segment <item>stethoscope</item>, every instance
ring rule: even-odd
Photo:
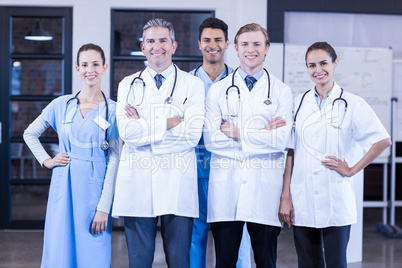
[[[240,91],[239,87],[235,85],[234,80],[235,74],[239,67],[233,72],[232,80],[232,84],[227,88],[226,93],[226,103],[228,108],[229,106],[228,95],[231,88],[235,88],[237,92],[238,96],[238,105],[237,113],[235,114],[230,114],[231,117],[238,117],[238,115],[240,108],[241,97],[240,96]],[[265,73],[266,72],[268,79],[268,84],[267,99],[262,102],[266,105],[271,105],[272,103],[272,101],[270,99],[270,79],[268,71],[264,68]]]
[[[132,89],[133,84],[138,80],[138,81],[142,82],[143,88],[143,92],[141,100],[141,102],[135,104],[136,107],[140,106],[143,102],[145,93],[146,85],[146,84],[142,77],[141,77],[146,68],[144,68],[139,74],[138,76],[134,78],[130,85],[130,87],[126,97],[126,104],[128,104],[128,98]],[[176,84],[177,78],[177,69],[176,65],[172,65],[174,66],[175,73],[174,78],[174,83],[169,97],[166,98],[165,103],[166,104],[171,104],[173,101],[173,96]]]
[[[61,122],[64,123],[62,124],[71,122],[72,121],[67,122],[66,117],[69,102],[75,99],[77,100],[77,108],[72,118],[74,117],[77,112],[79,103],[78,94],[81,92],[79,91],[75,96],[71,98],[67,101],[65,110],[64,115],[64,120]],[[109,146],[108,138],[107,134],[107,130],[105,128],[105,138],[102,142],[100,146],[101,149],[105,151],[108,150]],[[103,92],[101,91],[102,94],[105,102],[106,112],[106,121],[108,121],[108,106],[106,98]]]
[[[334,99],[332,103],[331,118],[331,125],[335,127],[336,128],[340,128],[342,123],[343,123],[347,109],[348,104],[346,100],[342,97],[343,93],[343,88],[341,88],[341,92],[338,98]],[[337,101],[343,102],[345,104],[345,108],[342,119],[339,125],[336,125],[334,121],[333,122],[334,116],[333,117],[334,106]],[[298,108],[295,114],[294,119],[293,126],[295,127],[297,115],[300,109],[303,102],[304,98],[307,93],[311,91],[312,90],[309,90],[305,92],[302,97]]]
[[[227,77],[229,74],[228,66],[225,64],[224,63],[225,67],[225,75],[219,80],[221,80]],[[194,76],[197,76],[198,71],[202,65],[200,65],[195,69],[194,73]]]

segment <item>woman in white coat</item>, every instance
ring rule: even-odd
[[[294,235],[299,267],[347,267],[346,256],[346,251],[350,233],[350,228],[357,220],[356,207],[353,186],[353,176],[364,168],[382,153],[391,143],[390,137],[374,112],[362,98],[345,91],[333,81],[333,73],[338,64],[337,56],[333,48],[326,42],[317,42],[310,46],[306,53],[306,65],[311,79],[315,83],[315,87],[295,98],[294,129],[286,164],[279,216],[282,222],[287,223],[289,227],[294,224]],[[355,143],[359,144],[367,153],[354,165],[349,167],[347,160],[353,156]],[[324,258],[323,247],[325,252]]]

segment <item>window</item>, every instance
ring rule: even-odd
[[[20,7],[0,7],[1,26],[0,34],[3,38],[0,51],[1,55],[0,79],[1,105],[0,120],[2,124],[2,141],[0,145],[0,152],[3,157],[0,166],[2,175],[0,179],[1,197],[0,213],[7,216],[1,218],[0,228],[43,228],[48,192],[52,170],[43,169],[24,142],[22,137],[24,131],[50,101],[61,95],[71,93],[72,75],[72,54],[70,41],[72,36],[72,8]],[[56,132],[50,127],[40,138],[47,152],[52,156],[58,153],[58,141]]]

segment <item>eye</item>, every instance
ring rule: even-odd
[[[242,43],[241,46],[246,47],[247,47],[248,44],[244,43]]]
[[[84,64],[80,65],[83,67],[87,67],[87,64],[82,63]]]
[[[95,63],[94,66],[96,66],[96,67],[100,65],[97,63]]]
[[[308,68],[314,68],[315,66],[315,64],[310,64],[309,63]]]
[[[321,64],[322,66],[327,65],[327,62],[322,62]]]

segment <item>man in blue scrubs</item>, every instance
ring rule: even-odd
[[[233,72],[233,69],[227,66],[224,62],[224,54],[229,45],[228,36],[228,27],[226,23],[216,18],[211,17],[203,21],[199,28],[199,48],[203,55],[203,64],[189,73],[202,79],[204,83],[206,96],[209,89],[212,84],[220,81]],[[207,199],[210,165],[211,153],[206,150],[204,144],[202,137],[196,149],[197,159],[198,185],[199,205],[199,218],[194,218],[192,238],[190,254],[190,268],[206,268],[206,253],[209,225],[207,222]],[[243,238],[241,243],[237,265],[238,268],[247,268],[251,267],[250,258],[250,238],[245,227],[243,233]]]

